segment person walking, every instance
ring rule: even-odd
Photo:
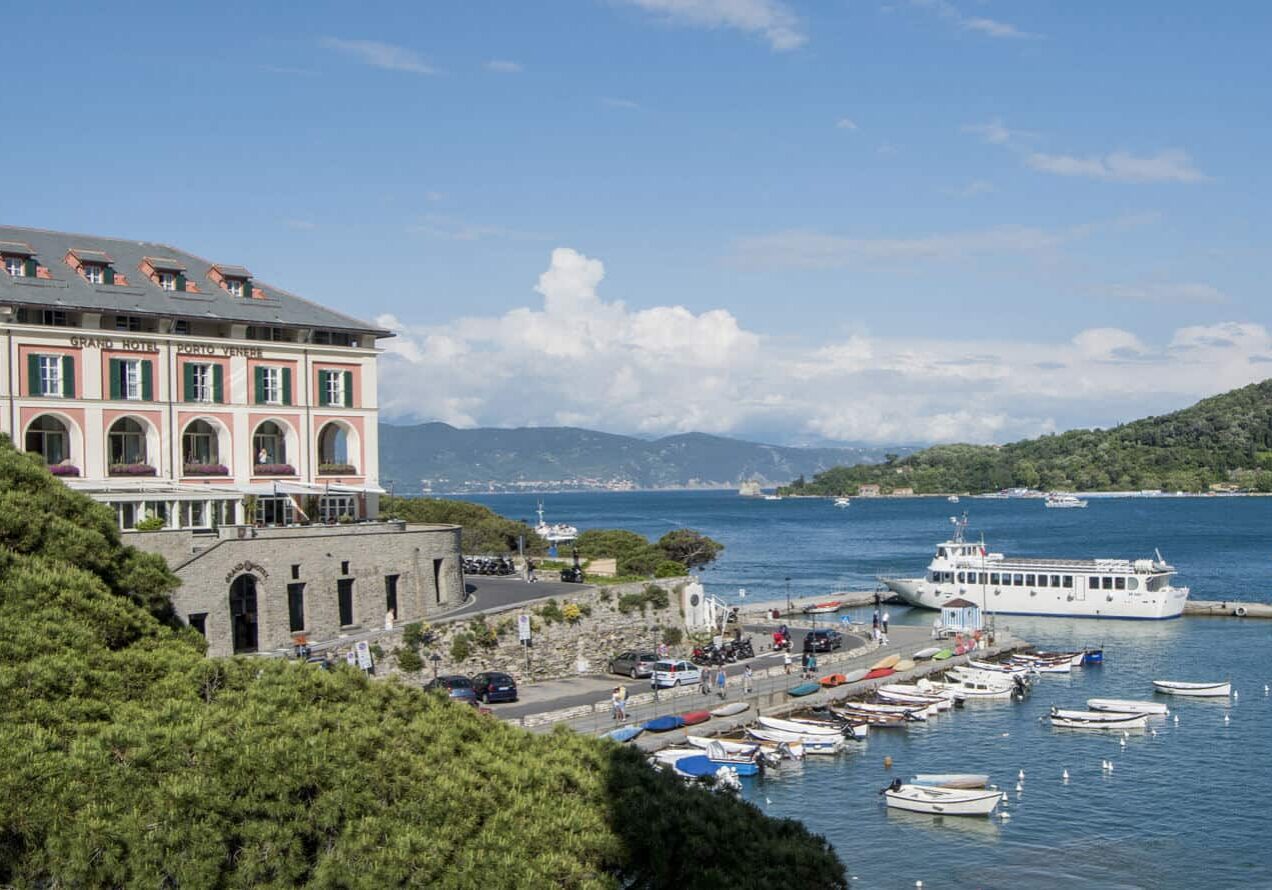
[[[611,697],[612,707],[612,719],[623,723],[626,719],[624,711],[625,701],[622,693],[623,687],[614,687]]]
[[[659,695],[660,689],[656,672],[651,674],[651,688],[653,696],[653,700],[656,704],[659,700]]]
[[[790,650],[788,649],[783,652],[783,661],[785,674],[789,675],[791,670],[792,660],[792,656]]]
[[[711,676],[708,670],[700,670],[700,688],[703,695],[710,695],[711,687]]]
[[[811,680],[815,678],[817,667],[817,661],[814,653],[809,652],[807,671],[808,674],[807,679]]]
[[[880,625],[880,611],[876,608],[873,613],[872,621],[872,625],[873,629],[878,629]]]
[[[881,626],[882,632],[886,635],[888,631],[889,619],[890,617],[889,612],[885,611],[884,610],[881,621]]]
[[[726,696],[727,676],[724,667],[719,667],[716,674],[715,683],[718,696],[723,700]]]
[[[749,664],[745,666],[743,674],[744,693],[749,695],[754,691],[753,680],[753,670]]]

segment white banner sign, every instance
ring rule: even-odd
[[[368,641],[358,641],[355,646],[358,667],[365,671],[370,671],[373,667],[373,660]]]
[[[523,614],[518,617],[518,622],[519,642],[526,643],[531,640],[531,618],[528,614]]]

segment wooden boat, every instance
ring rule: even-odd
[[[898,780],[883,792],[887,806],[898,809],[944,816],[988,816],[995,810],[1002,798],[1002,794],[998,791],[945,788],[913,784],[903,784]]]
[[[899,728],[904,727],[910,722],[904,714],[893,714],[863,711],[847,708],[836,708],[835,711],[847,719],[862,721],[868,726],[882,728]]]
[[[747,735],[761,741],[775,743],[801,744],[806,755],[817,754],[821,755],[838,754],[844,749],[846,742],[842,735],[808,735],[764,728],[747,728]]]
[[[905,671],[913,669],[916,665],[915,661],[911,659],[906,659],[902,658],[893,667],[894,671],[899,672]]]
[[[662,717],[655,718],[646,722],[643,727],[647,731],[657,733],[672,731],[684,727],[684,721],[680,716],[674,715],[669,715]]]
[[[1143,729],[1147,722],[1148,714],[1129,714],[1101,711],[1081,711],[1052,708],[1050,719],[1053,726],[1064,728],[1106,730]]]
[[[706,722],[711,719],[711,713],[706,710],[696,710],[681,714],[682,725],[687,726],[695,725]]]
[[[854,683],[863,680],[868,672],[868,669],[855,669],[844,674],[845,679],[845,683]]]
[[[1033,668],[1028,664],[999,663],[976,660],[972,659],[968,661],[965,669],[969,669],[991,673],[1015,676],[1024,676],[1030,673]]]
[[[838,600],[834,600],[816,604],[806,607],[802,610],[804,614],[821,614],[837,612],[843,607],[844,603]]]
[[[983,789],[988,785],[989,775],[981,774],[951,773],[949,774],[917,774],[911,780],[911,784],[921,785],[953,789]]]
[[[1166,716],[1170,713],[1166,705],[1158,702],[1133,700],[1092,698],[1087,700],[1087,707],[1094,711],[1106,711],[1124,713],[1139,713],[1151,715]]]
[[[1103,664],[1103,649],[1093,649],[1089,648],[1084,650],[1083,665]]]
[[[876,696],[885,703],[893,703],[920,709],[929,709],[929,713],[949,710],[953,705],[953,698],[942,696],[914,696],[881,688],[876,691]]]
[[[639,725],[633,725],[618,728],[605,733],[607,737],[618,743],[625,743],[634,739],[644,731],[644,727]]]
[[[809,695],[820,690],[822,686],[817,682],[810,681],[802,683],[788,689],[787,694],[794,697],[800,697]]]
[[[820,685],[827,688],[831,688],[843,685],[846,681],[845,675],[841,674],[832,674],[822,677],[819,681]]]
[[[870,714],[880,714],[901,716],[913,722],[920,721],[926,721],[928,714],[927,706],[913,707],[901,704],[882,702],[856,702],[850,701],[844,703],[839,709],[847,713]]]
[[[1013,694],[1015,688],[1014,684],[1006,683],[994,683],[981,678],[953,675],[944,684],[935,684],[963,699],[1009,699]]]
[[[930,657],[934,660],[941,661],[946,660],[953,656],[953,650],[944,647]]]
[[[706,749],[717,743],[729,754],[750,754],[758,752],[775,761],[783,759],[803,759],[804,751],[801,743],[773,742],[762,741],[745,736],[711,737],[689,735],[686,739],[688,744],[700,749]]]
[[[1066,660],[1074,667],[1079,667],[1083,665],[1085,661],[1085,650],[1074,652],[1051,652],[1043,651],[1032,653],[1038,658],[1047,661],[1055,661]]]
[[[1231,682],[1207,683],[1158,680],[1153,680],[1153,684],[1155,691],[1165,694],[1196,697],[1228,697],[1231,693]]]
[[[1069,674],[1072,670],[1072,664],[1068,658],[1057,660],[1049,660],[1034,658],[1024,658],[1015,656],[1002,666],[1014,672],[1029,673],[1027,672]],[[982,666],[978,661],[975,666]]]
[[[892,654],[880,660],[871,666],[871,670],[887,668],[892,668],[901,660],[901,656],[897,654]]]
[[[806,735],[837,736],[843,737],[843,730],[841,726],[823,721],[805,721],[764,716],[758,716],[757,721],[763,728]]]
[[[929,647],[920,650],[913,654],[912,659],[916,661],[931,659],[941,651],[941,647]]]
[[[863,679],[865,680],[878,679],[892,675],[895,671],[890,667],[876,667],[867,672]]]
[[[722,717],[733,716],[744,712],[750,708],[750,704],[745,702],[733,702],[711,709],[710,715],[716,717]]]

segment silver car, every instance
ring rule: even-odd
[[[701,670],[691,662],[683,660],[668,660],[655,663],[653,667],[653,684],[661,688],[673,687],[699,683],[701,679]]]
[[[624,652],[614,657],[609,663],[608,669],[610,673],[626,675],[634,679],[649,677],[658,658],[656,654],[649,652],[641,652],[632,650]]]

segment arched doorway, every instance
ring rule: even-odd
[[[235,654],[256,652],[258,647],[257,618],[257,599],[256,578],[250,574],[243,574],[234,579],[230,587],[229,600],[232,624],[233,650]]]
[[[253,445],[254,463],[258,466],[277,466],[287,464],[286,441],[286,434],[280,425],[272,421],[265,421],[258,426],[253,436]]]
[[[27,428],[25,443],[26,451],[41,455],[48,466],[56,466],[71,458],[70,437],[66,424],[58,418],[51,415],[40,415]]]
[[[128,473],[130,468],[139,468],[147,465],[147,430],[136,420],[130,417],[123,417],[113,423],[108,433],[108,465],[112,474]]]

